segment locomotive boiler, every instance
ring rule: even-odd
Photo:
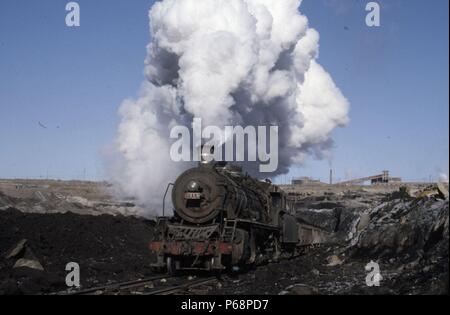
[[[255,263],[259,259],[266,258],[277,259],[282,250],[292,251],[299,242],[299,226],[291,211],[284,192],[269,181],[260,181],[244,174],[239,166],[222,162],[213,162],[209,163],[201,163],[196,167],[188,170],[179,176],[173,185],[172,192],[173,216],[158,218],[155,235],[150,247],[157,260],[151,265],[158,269],[166,269],[170,273],[185,269],[220,270],[239,267]]]

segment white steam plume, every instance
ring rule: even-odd
[[[308,27],[308,20],[299,10],[302,0],[164,0],[154,4],[149,13],[151,36],[145,70],[148,81],[144,82],[138,100],[125,100],[120,108],[121,122],[116,146],[121,156],[120,166],[112,176],[126,194],[136,196],[142,203],[159,208],[166,184],[174,179],[188,165],[171,162],[169,156],[170,138],[170,128],[175,125],[190,126],[194,116],[202,118],[203,125],[279,126],[279,167],[276,174],[286,173],[292,163],[301,163],[307,154],[321,155],[333,145],[329,135],[336,126],[344,126],[348,121],[349,104],[326,71],[317,63],[319,35],[317,31]],[[247,165],[252,170],[257,169]]]

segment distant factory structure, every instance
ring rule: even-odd
[[[382,184],[395,183],[402,182],[402,179],[399,177],[391,177],[388,170],[384,170],[381,174],[370,176],[353,179],[335,183],[333,183],[333,173],[330,169],[329,182],[329,186],[334,184],[339,185],[361,185],[366,183],[370,183],[371,185]],[[308,177],[298,177],[300,178],[293,179],[291,183],[293,185],[300,186],[328,185],[319,180]]]
[[[343,185],[363,184],[369,181],[371,185],[378,184],[397,183],[402,181],[403,180],[399,177],[391,177],[389,171],[385,170],[380,174],[366,177],[358,178],[342,182],[337,183]]]
[[[303,176],[305,177],[300,177],[292,180],[291,184],[294,185],[310,185],[325,184],[319,181],[321,180],[319,180],[313,179],[309,177]]]

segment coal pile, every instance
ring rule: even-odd
[[[366,210],[378,205],[387,195],[370,193],[362,191],[349,191],[341,194],[327,193],[321,196],[310,196],[297,200],[294,204],[297,219],[302,222],[322,229],[333,234],[335,240],[347,240],[353,237],[352,230],[354,226],[354,222],[359,219],[360,215]]]
[[[38,214],[24,213],[12,208],[0,212],[0,294],[37,294],[54,292],[66,289],[65,280],[67,273],[65,269],[67,263],[76,262],[80,265],[81,283],[82,287],[89,287],[110,282],[133,280],[151,274],[149,264],[152,258],[148,250],[148,243],[152,236],[153,222],[131,217],[104,215],[96,216],[80,215],[68,212],[64,214]]]
[[[397,288],[399,294],[449,294],[449,203],[448,198],[444,200],[439,198],[402,198],[386,202],[366,212],[361,218],[366,217],[365,222],[359,221],[356,227],[356,232],[346,253],[353,259],[359,259],[363,257],[378,261],[390,267],[392,285]]]
[[[449,295],[449,206],[448,195],[444,196],[438,191],[427,191],[411,195],[402,190],[391,194],[379,195],[353,196],[352,200],[363,198],[356,203],[349,203],[348,195],[319,198],[308,196],[297,203],[297,216],[307,223],[320,226],[334,233],[333,243],[325,244],[317,248],[308,249],[304,255],[259,267],[249,272],[240,274],[211,291],[216,294],[263,294],[300,295],[323,294],[327,295],[374,294],[404,295],[409,294],[428,294]],[[365,268],[372,263],[377,263],[382,277],[379,286],[366,284],[369,271]]]

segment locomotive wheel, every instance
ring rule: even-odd
[[[214,270],[213,269],[214,263],[215,258],[213,258],[215,257],[211,258],[207,260],[205,260],[204,265],[205,270],[210,271]]]
[[[274,249],[272,259],[274,262],[278,262],[279,259],[281,254],[280,247],[280,241],[278,237],[275,237],[274,242]]]
[[[250,256],[247,261],[248,264],[252,264],[255,263],[256,259],[256,246],[255,231],[253,230],[251,230],[248,242],[248,251],[250,252]]]
[[[250,259],[251,255],[251,250],[249,242],[249,233],[242,229],[237,229],[233,241],[233,250],[231,260],[231,264],[234,265],[244,264]]]
[[[176,264],[175,260],[170,256],[169,255],[166,259],[167,273],[172,276],[176,274],[177,271]]]

